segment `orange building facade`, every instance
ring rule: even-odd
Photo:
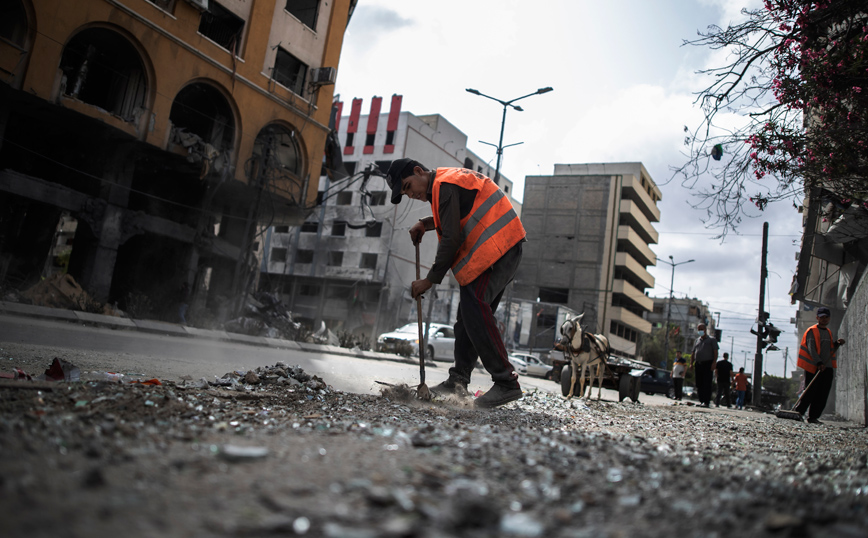
[[[238,295],[250,286],[258,225],[302,223],[314,206],[329,128],[334,85],[344,33],[356,2],[348,0],[2,0],[0,10],[0,205],[0,279],[9,287],[22,287],[40,278],[61,216],[70,214],[78,222],[68,266],[69,273],[98,300],[123,303],[130,296],[144,294],[167,306],[182,283],[187,282],[202,305]]]

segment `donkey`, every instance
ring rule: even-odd
[[[591,334],[583,330],[580,324],[584,313],[567,320],[561,325],[560,331],[562,336],[561,345],[571,360],[572,372],[570,389],[566,399],[573,398],[577,377],[581,369],[579,397],[584,397],[585,370],[588,370],[590,381],[588,393],[589,398],[593,387],[594,380],[598,378],[598,401],[601,397],[601,393],[603,377],[603,370],[610,351],[608,339],[604,336],[599,334]]]

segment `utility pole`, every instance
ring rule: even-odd
[[[756,351],[754,364],[753,387],[752,401],[754,406],[759,406],[761,402],[762,368],[762,361],[763,339],[765,335],[765,326],[767,322],[766,315],[764,308],[765,285],[767,274],[768,228],[768,222],[763,222],[763,231],[761,261],[758,325]]]
[[[674,292],[674,271],[676,266],[696,261],[692,259],[683,262],[675,263],[673,256],[669,255],[669,261],[667,261],[657,258],[657,260],[670,265],[671,269],[670,294],[668,302],[666,324],[664,328],[664,352],[663,359],[668,367],[669,340],[670,332],[670,326],[672,303]]]
[[[787,368],[788,356],[788,347],[785,347],[784,354],[784,376],[783,376],[785,380],[787,379],[788,367]]]

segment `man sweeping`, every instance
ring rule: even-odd
[[[805,383],[807,388],[795,410],[802,415],[809,410],[808,423],[820,424],[819,418],[824,410],[832,385],[834,377],[834,369],[838,366],[835,358],[837,348],[845,343],[844,339],[833,340],[832,332],[828,327],[831,320],[831,311],[825,307],[819,307],[816,315],[817,323],[807,329],[802,338],[797,362],[797,366],[805,370]]]
[[[439,242],[434,263],[426,277],[412,282],[411,294],[414,299],[442,281],[450,267],[460,286],[460,299],[455,327],[454,365],[450,368],[448,379],[431,389],[436,394],[466,394],[474,366],[479,358],[495,384],[474,403],[479,407],[496,407],[521,398],[522,394],[517,375],[507,358],[507,352],[494,315],[506,287],[513,278],[520,262],[526,233],[508,198],[491,179],[479,173],[464,168],[441,168],[431,171],[415,160],[403,158],[392,162],[387,174],[392,190],[391,203],[399,204],[403,196],[431,203],[432,215],[414,224],[409,231],[413,243],[418,244],[426,231],[436,230]]]

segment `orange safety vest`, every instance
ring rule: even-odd
[[[462,240],[451,267],[456,280],[463,286],[469,284],[497,261],[510,249],[525,238],[526,233],[509,200],[501,190],[490,178],[467,169],[459,168],[437,168],[432,189],[432,209],[434,224],[439,238],[441,234],[439,210],[439,190],[444,182],[477,192],[472,208],[468,215],[461,219],[460,226]]]
[[[808,332],[813,332],[813,336],[818,356],[820,352],[820,330],[819,326],[815,324],[808,329],[803,335],[800,347],[797,363],[797,367],[801,368],[811,373],[816,373],[817,367],[811,356],[807,343],[807,338]],[[828,331],[830,339],[830,350],[832,367],[837,369],[837,364],[835,359],[836,351],[831,330],[827,328],[824,330]]]

